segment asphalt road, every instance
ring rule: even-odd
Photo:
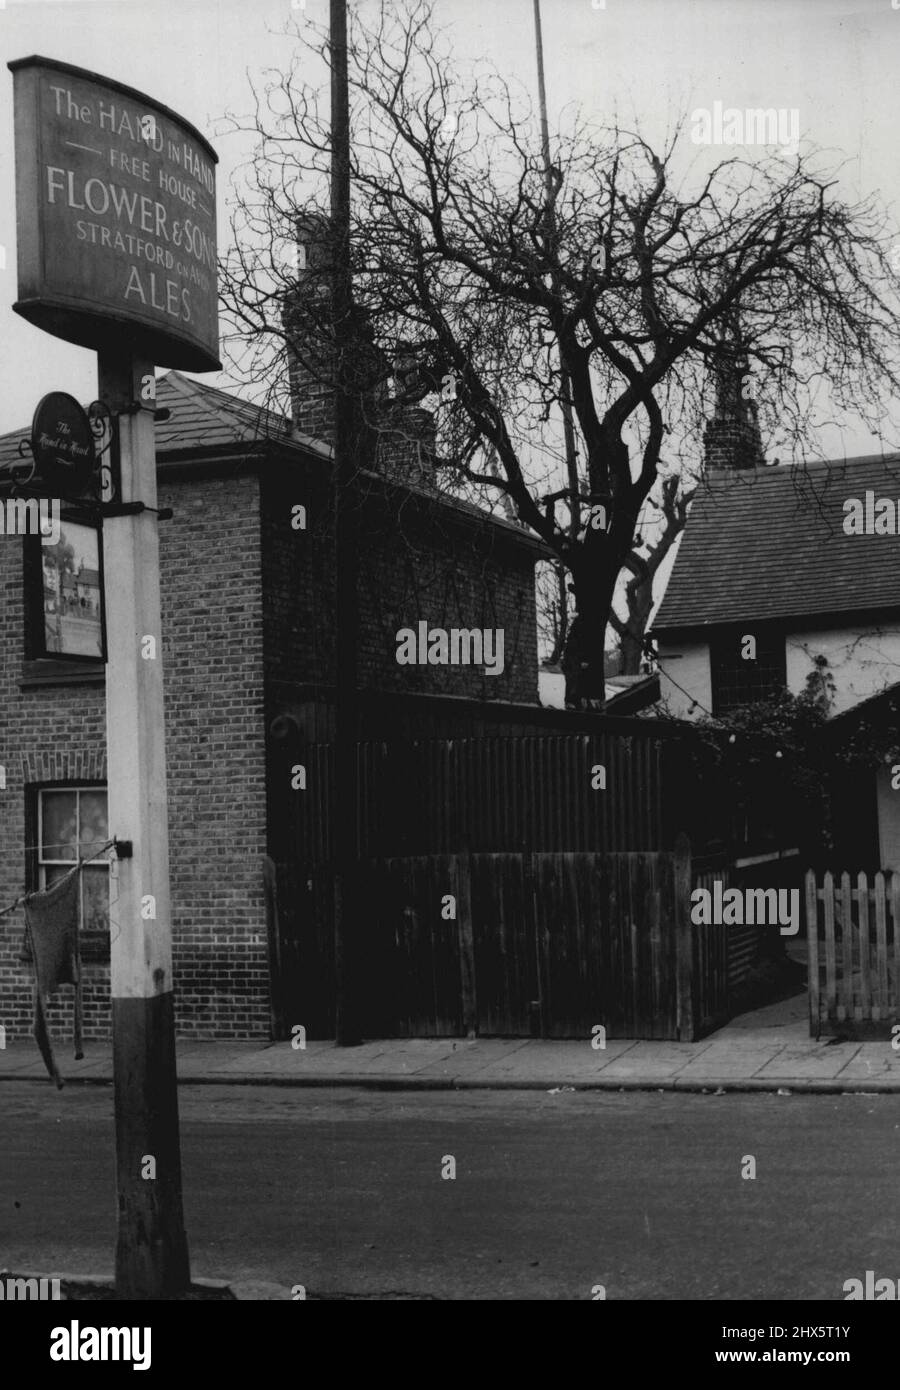
[[[196,1085],[181,1090],[186,1219],[195,1276],[264,1279],[321,1293],[433,1295],[440,1298],[590,1300],[601,1283],[609,1300],[688,1300],[814,1299],[843,1301],[843,1282],[873,1269],[878,1277],[900,1278],[898,1178],[900,1159],[900,1096],[801,1096],[496,1092],[414,1093]],[[111,1273],[115,1238],[112,1094],[106,1087],[70,1085],[59,1094],[49,1084],[3,1083],[0,1087],[0,1264],[47,1271]],[[741,1177],[748,1155],[756,1160],[756,1179]],[[456,1178],[441,1178],[448,1156],[455,1158]]]

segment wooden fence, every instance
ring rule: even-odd
[[[362,1030],[369,1037],[494,1035],[592,1038],[592,1028],[601,1023],[610,1037],[694,1040],[722,1021],[727,1012],[722,928],[697,928],[690,923],[690,852],[684,844],[675,852],[593,853],[583,852],[446,854],[366,860],[360,867],[361,900],[366,906],[360,976],[365,983]],[[279,960],[295,960],[288,1024],[303,1022],[309,1037],[331,1037],[334,1029],[332,876],[328,864],[317,864],[299,885],[286,864],[278,868],[278,896],[300,893],[301,941],[280,940]]]
[[[726,1020],[733,994],[757,962],[759,930],[690,924],[690,847],[678,872],[687,887],[675,891],[681,831],[696,821],[705,828],[694,847],[704,851],[726,829],[724,811],[695,804],[695,772],[685,738],[641,720],[590,721],[590,731],[508,734],[509,714],[491,712],[504,733],[438,737],[366,739],[358,743],[359,792],[356,837],[364,901],[372,907],[366,931],[368,1036],[486,1033],[577,1037],[598,1022],[613,1036],[684,1038],[701,1036]],[[274,1035],[283,1038],[298,1021],[314,1039],[334,1036],[333,855],[334,760],[332,744],[306,741],[292,715],[294,734],[270,741],[270,868],[267,885]],[[694,863],[698,887],[731,882],[727,850]],[[438,906],[447,894],[457,899],[457,917],[442,919]],[[681,912],[688,912],[688,929],[679,937]],[[297,765],[303,768],[303,788],[295,790]]]
[[[694,992],[697,1008],[695,1020],[695,1036],[701,1036],[723,1023],[728,1017],[729,988],[732,974],[730,968],[735,928],[724,929],[720,924],[691,924],[692,956],[695,983]],[[701,888],[713,893],[716,879],[726,888],[731,887],[730,865],[720,860],[705,859],[694,862],[690,875],[690,889]]]
[[[834,874],[826,872],[820,889],[813,870],[806,874],[806,896],[810,1030],[812,1036],[847,1034],[852,1037],[891,1037],[891,1025],[899,1019],[900,991],[900,875],[876,873],[871,888],[866,873],[858,873],[854,887],[848,873],[841,874],[838,887]]]
[[[357,831],[360,859],[469,852],[632,851],[662,849],[661,746],[657,740],[609,735],[572,735],[420,740],[408,743],[368,741],[358,744],[359,802]],[[333,745],[312,743],[303,753],[307,787],[302,798],[294,797],[297,820],[296,850],[307,865],[329,861],[332,851]]]

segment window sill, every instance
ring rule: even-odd
[[[58,661],[51,659],[38,659],[23,661],[19,684],[21,689],[34,688],[44,686],[73,685],[86,685],[103,686],[105,682],[105,663],[95,662]]]
[[[110,949],[110,940],[108,931],[84,931],[79,934],[79,950],[82,965],[99,964],[109,964],[111,956]],[[33,955],[24,942],[18,958],[20,963],[33,964]]]

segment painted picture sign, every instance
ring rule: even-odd
[[[35,650],[43,656],[104,659],[105,645],[101,539],[96,527],[67,521],[63,524],[56,544],[43,543],[41,547],[43,615],[43,645]]]
[[[218,369],[215,151],[193,127],[166,107],[120,83],[54,60],[33,56],[8,63],[14,78],[18,272],[17,313],[57,337],[94,349],[121,349],[146,355],[158,365],[197,371]]]

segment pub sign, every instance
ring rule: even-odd
[[[9,62],[14,81],[18,297],[13,309],[36,326],[80,346],[145,355],[158,365],[197,371],[218,370],[215,152],[196,129],[166,107],[121,83],[55,60],[34,56]]]

